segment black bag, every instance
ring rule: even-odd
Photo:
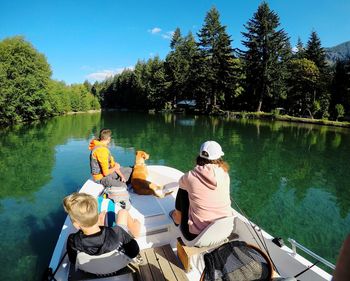
[[[272,268],[271,263],[267,256],[259,249],[252,246],[242,241],[232,241],[222,245],[213,251],[204,255],[205,268],[202,276],[204,281],[230,281],[228,280],[237,281],[264,280],[270,280],[272,275]]]

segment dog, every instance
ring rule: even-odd
[[[148,174],[148,170],[146,165],[145,160],[149,159],[149,154],[143,151],[138,150],[140,151],[136,151],[135,162],[133,170],[131,177],[131,184],[135,192],[140,195],[153,195],[162,198],[172,193],[172,191],[164,194],[163,190],[163,186],[160,186],[147,180]]]

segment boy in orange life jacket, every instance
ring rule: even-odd
[[[114,186],[119,187],[126,187],[126,183],[129,179],[133,168],[127,167],[122,167],[115,161],[108,148],[110,142],[112,133],[110,129],[102,129],[99,135],[99,139],[94,139],[90,142],[89,146],[89,150],[91,150],[90,157],[90,163],[91,173],[95,182],[100,183],[106,187]]]

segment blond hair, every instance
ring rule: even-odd
[[[84,193],[79,193],[75,192],[70,195],[65,197],[63,201],[63,205],[65,210],[68,214],[73,222],[77,222],[79,224],[84,227],[90,227],[95,225],[98,221],[98,211],[97,200],[92,196],[88,194]]]

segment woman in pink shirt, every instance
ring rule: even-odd
[[[197,159],[195,168],[182,176],[179,181],[179,188],[176,199],[175,205],[175,209],[169,214],[176,225],[180,224],[180,228],[184,236],[188,240],[193,240],[214,220],[232,215],[230,195],[230,179],[228,173],[228,164],[221,159],[224,154],[220,145],[214,141],[205,141],[200,148],[200,153]]]

